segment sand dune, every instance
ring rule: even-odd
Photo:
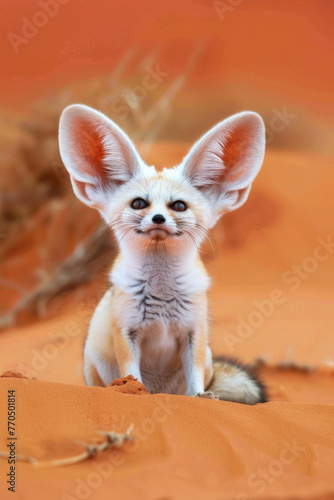
[[[334,456],[334,440],[332,435],[334,411],[330,404],[270,403],[254,407],[168,395],[135,395],[123,394],[110,388],[91,388],[28,380],[4,378],[1,382],[1,413],[5,413],[6,391],[15,387],[19,404],[17,424],[19,431],[19,451],[41,460],[59,459],[80,453],[81,448],[74,440],[92,443],[97,441],[97,431],[118,429],[122,433],[133,422],[135,441],[125,444],[121,450],[104,452],[97,457],[73,466],[54,468],[38,468],[26,463],[19,463],[17,498],[51,499],[94,498],[150,499],[163,498],[191,499],[226,498],[332,498],[329,494]],[[2,458],[1,469],[6,470]],[[6,445],[1,438],[1,449]]]
[[[96,457],[72,466],[38,468],[23,462],[17,463],[17,499],[95,499],[118,498],[123,500],[218,499],[334,499],[333,467],[334,379],[333,299],[332,286],[334,276],[333,257],[330,245],[324,249],[332,230],[332,198],[334,179],[331,160],[323,158],[273,152],[267,154],[264,166],[246,206],[228,217],[215,231],[216,257],[205,249],[208,270],[213,279],[210,301],[212,318],[212,343],[215,354],[230,354],[251,363],[260,356],[264,361],[259,371],[269,390],[271,402],[254,407],[178,396],[137,394],[135,384],[130,395],[126,384],[105,388],[84,387],[82,372],[82,347],[86,329],[92,310],[92,299],[102,294],[103,285],[100,280],[69,296],[66,304],[60,309],[51,309],[49,318],[3,332],[0,337],[0,373],[10,370],[24,374],[28,379],[5,376],[0,379],[1,450],[6,450],[7,438],[5,420],[8,389],[15,389],[17,396],[17,452],[45,462],[74,455],[83,450],[77,441],[92,443],[101,442],[99,431],[114,430],[123,434],[132,423],[134,440],[116,452],[106,451]],[[8,471],[6,459],[0,458],[0,498],[12,498],[12,493],[4,490],[4,478]],[[177,162],[185,147],[174,147],[169,163]],[[157,149],[152,151],[152,158],[160,156]]]

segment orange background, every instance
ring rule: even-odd
[[[333,136],[333,2],[329,0],[235,0],[207,1],[71,0],[15,53],[7,37],[11,33],[21,34],[22,18],[33,19],[40,7],[37,1],[2,0],[0,64],[1,157],[0,186],[3,205],[0,254],[3,258],[0,285],[3,315],[33,290],[51,280],[62,262],[98,223],[97,214],[75,201],[59,158],[57,140],[58,115],[67,104],[79,101],[99,107],[127,131],[149,163],[159,167],[178,164],[192,142],[210,127],[230,114],[250,108],[263,116],[269,135],[264,163],[245,206],[223,218],[213,232],[213,248],[204,246],[204,259],[213,282],[210,297],[212,347],[214,354],[226,354],[257,365],[268,390],[271,402],[253,407],[180,396],[123,394],[108,388],[84,387],[82,351],[87,327],[95,305],[106,288],[107,268],[101,268],[91,281],[46,302],[41,297],[36,310],[21,319],[14,318],[0,333],[0,372],[10,371],[6,378],[0,378],[0,420],[6,412],[7,390],[16,387],[19,400],[20,453],[45,461],[75,454],[83,450],[76,441],[95,443],[97,429],[116,429],[123,432],[131,422],[140,445],[135,452],[124,450],[124,460],[91,496],[103,500],[112,494],[123,500],[271,499],[293,498],[325,500],[334,499],[333,475],[334,353],[333,318],[334,251],[321,261],[313,261],[319,238],[333,240],[334,153]],[[17,499],[58,500],[66,493],[74,496],[77,481],[83,481],[109,458],[105,454],[71,467],[37,469],[20,462]],[[108,106],[118,89],[133,90],[142,85],[148,68],[158,65],[166,75],[156,89],[149,92],[127,120]],[[287,444],[296,440],[303,451],[276,476],[273,471],[264,490],[257,493],[249,481],[253,475],[276,464]],[[274,290],[280,290],[285,299],[244,338],[237,332],[241,320],[249,323],[250,315],[271,298]],[[171,399],[175,409],[164,423],[155,423],[155,432],[143,434],[142,427],[159,405]],[[294,290],[291,282],[294,266],[315,266]],[[143,134],[141,125],[152,110],[155,114],[153,140],[148,125]],[[276,130],[277,118],[285,111],[292,117]],[[12,498],[0,480],[0,498]],[[5,459],[0,458],[1,477],[7,472]],[[0,450],[5,450],[6,438],[1,429]],[[77,334],[68,336],[68,326],[75,324]],[[18,371],[33,380],[13,378]],[[226,8],[222,19],[214,7]]]
[[[290,134],[294,135],[294,142],[284,133],[286,143],[291,147],[333,149],[327,133],[333,111],[333,59],[334,55],[332,34],[334,6],[330,0],[315,2],[311,0],[244,0],[231,7],[228,2],[197,0],[154,2],[149,0],[107,1],[71,0],[65,5],[61,5],[57,14],[47,22],[27,44],[20,44],[16,55],[8,38],[9,33],[21,34],[24,16],[31,21],[39,7],[35,0],[2,0],[0,91],[0,105],[5,111],[16,110],[19,114],[28,105],[45,94],[83,79],[111,73],[128,49],[136,47],[137,55],[127,69],[127,75],[135,71],[135,64],[153,51],[158,51],[158,63],[169,75],[167,81],[182,72],[190,54],[198,44],[202,44],[201,55],[173,105],[178,121],[182,115],[188,124],[187,116],[192,109],[192,128],[187,135],[192,139],[204,129],[228,113],[249,108],[257,110],[270,117],[270,109],[285,106],[293,113],[297,113],[299,118],[290,128]],[[170,127],[165,127],[162,135],[171,135],[174,123],[172,118]],[[222,4],[228,7],[219,15],[217,11]],[[300,132],[295,132],[299,124]]]

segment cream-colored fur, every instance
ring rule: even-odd
[[[67,107],[61,116],[59,140],[62,159],[69,172],[74,190],[79,199],[98,210],[116,235],[120,252],[110,273],[110,288],[101,300],[92,318],[84,350],[85,379],[88,385],[108,385],[114,378],[131,374],[144,383],[150,392],[211,396],[205,390],[211,386],[220,398],[254,404],[260,399],[253,380],[243,371],[217,370],[223,387],[217,387],[208,336],[207,290],[210,282],[198,253],[200,244],[221,215],[242,205],[246,200],[252,183],[261,166],[264,152],[264,125],[258,114],[249,112],[241,113],[218,124],[199,140],[179,166],[159,172],[143,163],[130,140],[114,123],[99,112],[81,105]]]

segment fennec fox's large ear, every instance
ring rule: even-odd
[[[75,194],[85,204],[103,211],[111,192],[121,184],[127,181],[140,170],[142,161],[129,138],[117,125],[101,113],[89,107],[77,104],[66,107],[61,116],[59,127],[59,143],[61,158],[69,173]]]
[[[233,210],[241,206],[247,199],[253,181],[260,169],[263,161],[265,146],[265,128],[262,118],[255,112],[243,112],[232,116],[218,124],[206,133],[192,148],[183,161],[180,167],[183,173],[195,187],[202,191],[207,197],[212,209],[211,227],[215,224],[222,213]]]

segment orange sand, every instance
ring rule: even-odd
[[[108,388],[89,388],[84,386],[82,372],[82,348],[87,325],[96,300],[104,292],[101,279],[68,295],[65,306],[50,305],[48,318],[2,332],[0,336],[0,373],[8,372],[0,381],[0,450],[6,449],[6,402],[8,389],[16,389],[18,452],[45,461],[81,453],[77,441],[95,443],[102,439],[97,433],[103,430],[124,432],[133,423],[135,440],[116,452],[106,451],[96,458],[68,467],[38,469],[27,463],[17,463],[17,492],[15,497],[3,487],[8,466],[5,459],[0,458],[0,498],[67,500],[77,498],[139,500],[308,499],[334,499],[333,465],[334,461],[334,362],[333,309],[334,253],[318,262],[317,267],[297,284],[291,281],[292,265],[310,265],[319,238],[326,239],[332,230],[332,194],[334,190],[334,172],[330,159],[288,153],[269,152],[247,204],[240,210],[226,217],[214,232],[216,257],[207,246],[205,252],[208,270],[213,279],[210,301],[212,317],[212,346],[216,354],[230,354],[250,363],[260,356],[265,361],[259,372],[269,389],[271,402],[253,407],[181,396],[156,395],[136,396],[144,389],[134,380],[118,381]],[[259,325],[241,336],[237,326],[271,297],[283,298],[269,313],[263,315]],[[152,152],[151,162],[161,164],[162,153],[169,150],[168,165],[178,162],[187,147],[181,145],[157,145]],[[25,267],[33,250],[28,246],[7,261],[4,272],[13,277],[16,263],[26,256]],[[17,378],[17,372],[29,378]]]
[[[121,392],[125,394],[132,394],[137,395],[150,394],[142,383],[141,383],[131,375],[128,376],[122,378],[114,379],[109,386],[114,390],[118,392]]]
[[[91,388],[54,383],[5,378],[1,382],[1,415],[6,411],[6,390],[16,388],[18,403],[19,452],[43,460],[56,459],[78,454],[81,448],[74,441],[96,442],[98,431],[115,429],[124,432],[130,424],[134,424],[135,441],[114,452],[106,451],[97,458],[69,467],[38,469],[29,464],[20,463],[18,467],[18,492],[16,498],[71,499],[75,497],[101,499],[113,498],[128,499],[183,499],[286,498],[330,498],[334,454],[333,423],[334,413],[332,405],[296,403],[271,403],[254,407],[181,396],[153,395],[142,398],[117,392],[108,388]],[[5,460],[1,459],[1,471],[6,471]],[[5,447],[5,440],[1,438],[1,449]],[[9,494],[1,498],[11,498]]]

